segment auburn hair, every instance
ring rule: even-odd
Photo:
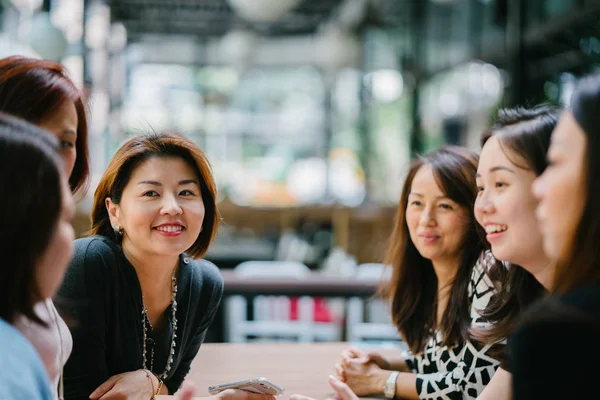
[[[13,56],[0,59],[0,112],[14,115],[34,124],[40,124],[59,111],[70,101],[74,103],[78,118],[77,137],[75,145],[77,154],[73,170],[69,179],[69,185],[72,192],[82,197],[88,189],[90,170],[89,166],[87,117],[82,94],[67,75],[66,71],[62,65],[52,61],[35,59],[21,56]]]

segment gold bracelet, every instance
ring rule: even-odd
[[[159,395],[163,385],[163,381],[160,379],[158,379],[159,382],[157,390],[156,389],[155,395]]]
[[[151,400],[156,400],[156,395],[153,381],[151,376],[151,372],[145,369],[143,370],[146,374],[146,376],[150,382],[152,390]]]

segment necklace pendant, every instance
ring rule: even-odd
[[[155,374],[159,379],[164,380],[168,377],[168,375],[172,368],[175,352],[177,334],[177,320],[176,315],[177,303],[176,299],[177,291],[177,286],[175,272],[174,268],[172,275],[172,298],[171,302],[172,322],[172,335],[165,369],[162,374]],[[143,363],[143,369],[147,369],[147,348],[146,343],[148,336],[148,323],[150,326],[150,330],[154,330],[147,316],[147,311],[144,305],[144,300],[142,295],[142,312],[143,317],[142,319],[143,343],[142,347]],[[154,346],[151,351],[150,360],[150,366],[149,370],[154,373],[154,364],[153,366],[154,358]]]

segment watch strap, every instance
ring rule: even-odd
[[[393,399],[395,397],[396,389],[396,382],[398,378],[399,374],[399,371],[393,371],[388,378],[384,386],[384,396],[389,399]]]

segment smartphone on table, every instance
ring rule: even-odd
[[[271,381],[263,377],[259,377],[250,379],[210,386],[208,389],[209,394],[215,395],[227,389],[238,389],[261,394],[280,395],[284,393],[284,388],[271,382]]]

